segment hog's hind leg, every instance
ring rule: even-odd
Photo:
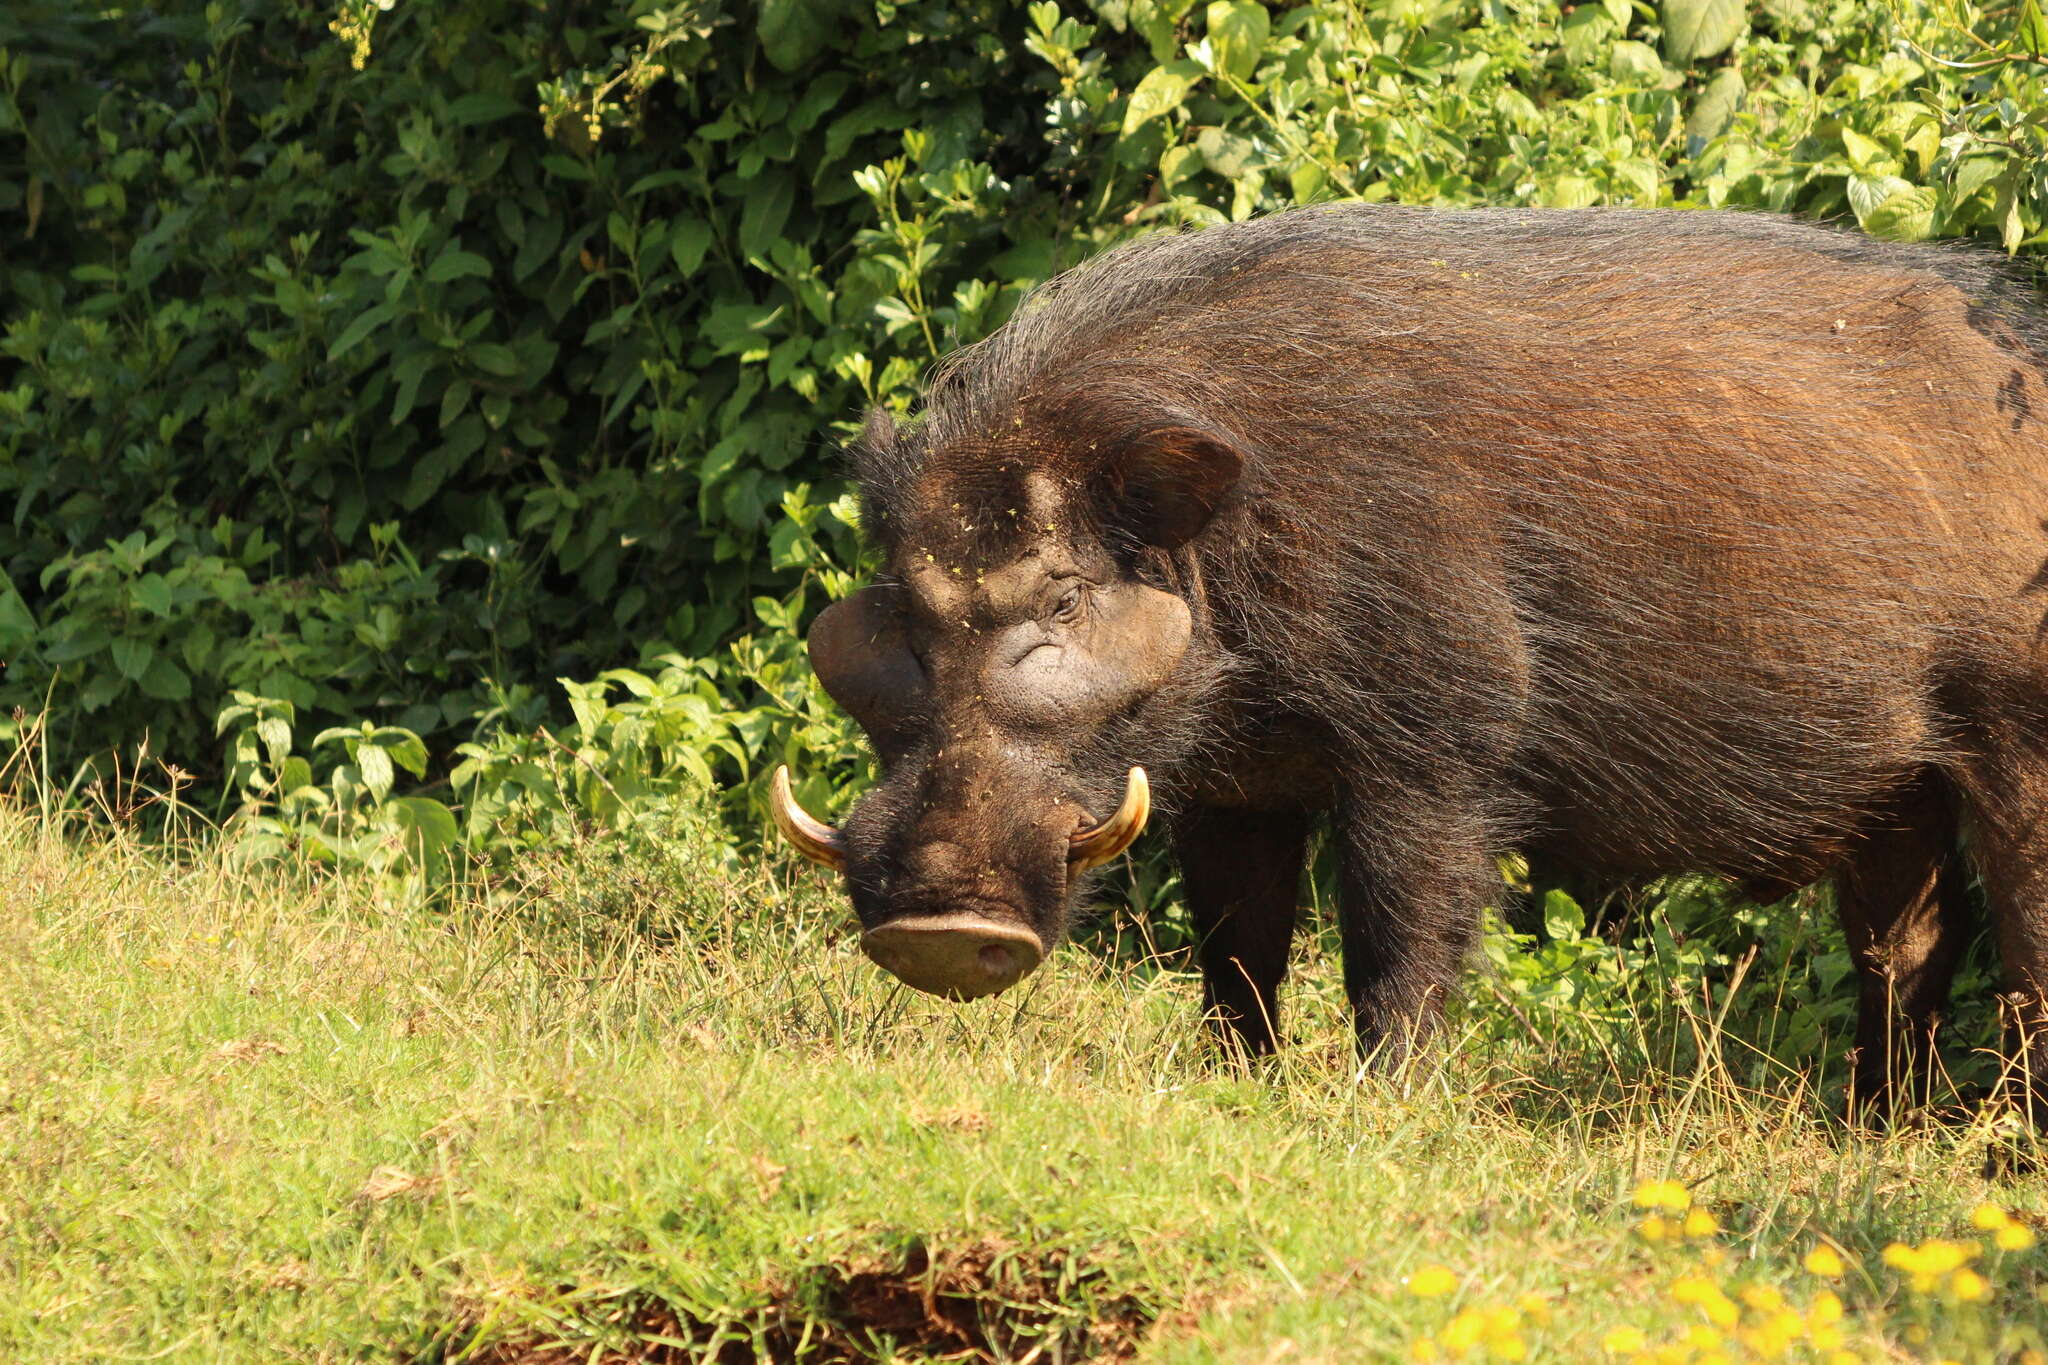
[[[1956,854],[1956,816],[1953,796],[1937,773],[1928,773],[1910,787],[1893,807],[1866,827],[1849,863],[1836,878],[1837,907],[1859,982],[1859,1006],[1850,1097],[1851,1115],[1883,1124],[1900,1104],[1915,1108],[1930,1103],[1936,1066],[1936,1030],[1969,930],[1969,906],[1964,875]]]
[[[1429,1041],[1476,937],[1483,907],[1503,893],[1489,829],[1473,806],[1416,791],[1386,791],[1353,795],[1334,814],[1332,831],[1339,863],[1338,917],[1345,984],[1362,1054],[1377,1070],[1394,1072]]]
[[[2014,1041],[2014,1085],[2036,1126],[2048,1119],[2048,677],[2037,694],[2027,695],[2016,688],[2004,692],[2000,708],[1971,735],[1974,752],[1957,774],[1968,816],[1968,849],[1979,873],[2001,958]]]

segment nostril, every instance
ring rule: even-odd
[[[992,976],[1006,976],[1011,972],[1013,963],[1012,950],[1006,945],[991,943],[981,947],[977,955],[980,965]]]

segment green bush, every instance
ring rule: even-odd
[[[805,619],[858,572],[854,516],[832,449],[868,403],[907,408],[930,361],[999,324],[1033,282],[1133,231],[1217,222],[1336,196],[1442,204],[1733,206],[1845,217],[1893,237],[1968,234],[2015,251],[2038,245],[2048,212],[2048,112],[2037,0],[1999,11],[1866,0],[1606,0],[1564,8],[1536,0],[1226,1],[622,0],[603,6],[220,0],[127,11],[26,0],[0,13],[0,205],[11,239],[0,344],[0,612],[0,713],[46,714],[60,769],[141,741],[267,812],[339,858],[358,822],[415,807],[413,847],[431,862],[434,830],[470,853],[534,838],[555,817],[606,823],[661,793],[718,789],[736,817],[773,761],[802,756],[818,802],[859,775],[858,746],[809,683],[794,641]],[[362,745],[418,758],[371,782]],[[241,738],[261,717],[286,750]],[[531,764],[576,754],[545,781]]]

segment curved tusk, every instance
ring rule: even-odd
[[[1147,821],[1150,810],[1149,782],[1143,768],[1134,766],[1128,772],[1126,790],[1121,805],[1107,821],[1071,835],[1068,860],[1071,871],[1082,872],[1107,862],[1124,852],[1135,840]]]
[[[813,817],[796,802],[792,794],[789,767],[782,765],[777,768],[771,782],[769,805],[772,818],[785,837],[804,856],[835,871],[843,871],[846,859],[842,837],[836,828]]]

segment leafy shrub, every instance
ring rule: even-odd
[[[1535,0],[1313,0],[854,3],[850,0],[620,0],[597,13],[505,4],[173,2],[120,13],[32,0],[0,15],[0,210],[15,231],[0,351],[15,363],[0,409],[0,707],[52,705],[63,762],[138,740],[207,770],[211,721],[236,690],[287,701],[316,724],[396,725],[420,735],[439,776],[482,725],[524,732],[565,710],[552,679],[593,676],[658,646],[704,661],[739,632],[787,630],[812,541],[832,564],[855,562],[829,446],[864,403],[908,404],[923,365],[1000,322],[1028,285],[1116,237],[1152,226],[1214,222],[1332,196],[1438,203],[1722,205],[1841,216],[1894,236],[1973,233],[2015,250],[2039,240],[2048,188],[2036,0],[1987,18],[1967,5],[1765,0],[1750,12],[1709,0],[1555,6]],[[715,745],[697,753],[725,782],[753,771]],[[742,707],[764,697],[721,663]]]
[[[0,206],[13,242],[0,340],[0,506],[0,709],[49,716],[60,767],[151,737],[154,751],[220,776],[252,853],[369,865],[415,895],[471,866],[592,837],[649,834],[707,802],[733,836],[755,827],[762,774],[797,759],[814,809],[857,787],[866,759],[800,659],[804,620],[856,579],[855,516],[830,450],[864,404],[908,408],[925,365],[1000,323],[1034,282],[1132,231],[1218,222],[1333,197],[1439,204],[1720,206],[1843,217],[1895,238],[1966,234],[2013,251],[2039,246],[2048,217],[2048,101],[2037,78],[2048,33],[2036,0],[2003,10],[1865,0],[1601,0],[1565,9],[1539,0],[1068,0],[620,0],[597,11],[491,2],[182,0],[121,12],[27,0],[0,13]],[[1547,939],[1498,940],[1509,987],[1586,1012],[1627,974],[1566,914]],[[1662,901],[1686,981],[1725,978],[1746,937],[1791,943],[1805,917],[1714,902],[1713,932],[1683,886]],[[1128,952],[1183,951],[1169,868],[1140,860],[1126,878],[1140,916],[1107,927]],[[1824,952],[1791,998],[1836,1011],[1841,961]],[[1840,1018],[1792,1014],[1799,1039],[1839,1036]]]

